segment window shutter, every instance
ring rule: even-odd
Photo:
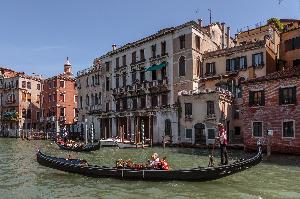
[[[252,57],[252,66],[255,67],[255,54],[253,54]]]
[[[213,74],[216,74],[216,67],[215,62],[212,63],[213,67]]]
[[[292,88],[292,103],[295,104],[297,103],[296,88],[296,86]]]
[[[208,100],[207,103],[207,115],[209,115],[209,105],[210,105]]]
[[[244,68],[247,68],[247,56],[244,56]]]
[[[209,74],[210,73],[209,68],[209,63],[206,63],[206,74]]]
[[[279,88],[279,105],[282,105],[283,103],[283,89],[281,88]]]
[[[263,52],[259,53],[261,54],[261,63],[259,64],[264,65],[264,59]]]
[[[240,65],[240,58],[236,58],[235,60],[235,64],[234,69],[237,70],[239,69]]]
[[[249,91],[249,106],[253,106],[254,102],[254,95],[253,91]]]
[[[265,92],[263,89],[261,92],[261,96],[262,100],[261,98],[261,104],[259,105],[264,106],[265,106]]]
[[[230,71],[230,59],[227,59],[226,62],[226,71]]]

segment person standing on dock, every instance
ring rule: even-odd
[[[220,143],[221,155],[221,165],[227,165],[228,163],[228,158],[227,149],[226,147],[228,143],[227,138],[227,133],[225,129],[223,124],[222,123],[218,123],[218,131],[219,131],[217,139],[218,139]]]

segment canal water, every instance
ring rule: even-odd
[[[132,181],[124,181],[113,179],[96,179],[68,173],[44,167],[37,163],[35,157],[35,152],[39,146],[44,153],[64,157],[68,154],[64,151],[59,150],[57,146],[49,141],[23,141],[20,139],[14,139],[0,138],[0,199],[22,199],[59,198],[63,199],[72,198],[85,198],[89,199],[100,198],[114,199],[139,198],[176,198],[180,199],[189,198],[241,198],[245,199],[264,198],[291,198],[300,199],[300,156],[274,155],[270,161],[264,161],[259,165],[235,175],[214,181],[206,182],[154,182]],[[89,163],[101,165],[114,165],[115,160],[120,158],[127,159],[131,159],[135,162],[145,162],[153,152],[157,152],[161,157],[167,156],[172,169],[183,168],[188,168],[207,165],[209,151],[196,149],[168,148],[164,149],[158,148],[140,149],[127,149],[103,148],[90,154],[84,153],[71,153],[71,156],[88,160]],[[241,151],[230,151],[230,156],[232,160],[238,157],[242,157],[250,154],[245,154]]]

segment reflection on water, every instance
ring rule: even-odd
[[[132,181],[124,181],[113,179],[99,179],[91,178],[47,168],[38,164],[35,159],[35,153],[38,147],[48,154],[64,157],[68,154],[58,149],[56,145],[52,144],[48,141],[24,141],[17,139],[0,139],[0,198],[16,198],[20,199],[45,198],[144,198],[247,198],[300,198],[300,156],[274,155],[270,161],[265,161],[259,165],[248,170],[219,180],[208,182],[154,182]],[[135,162],[145,162],[153,152],[157,152],[161,157],[166,156],[172,168],[188,168],[207,165],[209,151],[196,149],[168,148],[164,149],[160,148],[140,149],[125,149],[105,148],[91,153],[70,153],[72,156],[88,160],[89,163],[101,165],[114,165],[115,160],[120,158],[127,159],[131,159]],[[231,151],[231,158],[243,157],[243,151]]]

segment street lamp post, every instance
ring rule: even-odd
[[[86,146],[88,142],[87,143],[88,139],[88,134],[87,136],[88,132],[87,119],[86,117],[85,122],[85,142]]]

